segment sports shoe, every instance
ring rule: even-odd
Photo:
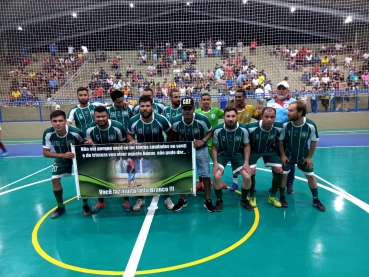
[[[52,213],[51,219],[53,219],[57,218],[65,213],[66,211],[65,207],[57,207],[53,214]]]
[[[2,157],[4,157],[8,155],[10,153],[7,151],[5,152],[3,152],[1,156]]]
[[[282,207],[287,208],[288,206],[288,202],[286,201],[286,197],[284,196],[282,197],[280,197],[280,202]]]
[[[222,189],[228,189],[228,186],[224,183],[222,181]]]
[[[220,212],[222,211],[223,205],[223,201],[222,199],[218,199],[215,206],[215,211]]]
[[[175,211],[176,212],[181,210],[182,208],[187,207],[187,201],[182,199],[183,198],[180,198],[177,203],[177,204],[173,206],[172,211]]]
[[[133,210],[135,211],[139,211],[144,204],[145,206],[145,202],[142,198],[138,198],[135,205],[133,206]]]
[[[90,216],[91,215],[91,211],[89,205],[85,205],[82,207],[84,216]]]
[[[320,211],[324,211],[326,210],[325,206],[321,203],[319,199],[313,199],[313,204],[312,202],[313,206],[314,206]]]
[[[102,209],[106,207],[106,202],[97,202],[96,204],[92,209],[92,213],[96,213],[100,211]]]
[[[172,210],[174,206],[174,205],[171,199],[169,197],[163,202],[165,203],[168,210]]]
[[[254,209],[250,204],[249,201],[250,200],[244,199],[240,201],[240,203],[246,210],[251,211]]]
[[[254,209],[257,205],[256,204],[256,197],[250,197],[249,202],[250,206],[254,207]]]
[[[281,208],[282,206],[281,202],[275,197],[269,196],[268,198],[268,202],[272,204],[273,206],[277,208]]]
[[[215,208],[212,203],[211,199],[207,199],[204,203],[204,207],[208,210],[207,211],[211,213],[215,211]]]
[[[293,194],[294,192],[293,188],[293,184],[287,184],[287,190],[286,188],[287,194]]]
[[[234,191],[238,189],[238,184],[234,183],[233,183],[230,189],[230,191]]]
[[[129,212],[132,211],[132,208],[129,201],[124,201],[123,204],[124,210],[125,212]]]
[[[196,191],[203,190],[203,182],[199,182],[197,186],[196,187]]]

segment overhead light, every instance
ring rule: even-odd
[[[347,18],[346,18],[344,23],[349,23],[353,21],[353,20],[352,16],[347,16]]]
[[[243,4],[246,4],[248,1],[249,0],[243,0]]]
[[[292,13],[296,11],[296,8],[292,6],[290,9],[290,10]]]
[[[189,6],[190,4],[190,2],[187,2],[186,5]]]
[[[18,26],[17,30],[22,31],[24,29],[20,26]]]
[[[133,8],[135,6],[133,5],[135,4],[131,3],[129,4],[130,8]]]
[[[72,13],[71,15],[76,18],[77,17],[77,13]]]

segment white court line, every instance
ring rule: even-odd
[[[369,143],[368,145],[358,146],[331,146],[323,147],[325,146],[320,147],[316,147],[322,149],[337,148],[358,148],[369,147]]]
[[[154,196],[149,207],[148,206],[148,211],[135,244],[124,272],[123,277],[134,277],[137,269],[140,258],[142,254],[143,250],[149,231],[155,212],[155,211],[158,207],[157,206],[159,199],[159,194],[158,196]]]
[[[318,133],[346,133],[361,132],[369,132],[369,130],[349,130],[343,131],[345,130],[341,131],[332,131],[326,130],[328,131],[321,131]]]
[[[32,158],[39,157],[43,157],[43,155],[39,155],[35,156],[10,156],[9,158],[9,156],[1,158],[3,159],[7,159],[22,158]]]
[[[41,143],[43,141],[41,140],[36,140],[22,141],[7,140],[3,140],[3,143],[10,143],[17,142],[26,143],[30,142],[34,143],[37,142]]]
[[[32,183],[22,186],[14,188],[15,189],[8,190],[4,192],[0,193],[0,196],[3,195],[7,194],[11,192],[15,191],[31,186],[41,183],[46,182],[52,180],[49,178],[47,179],[46,179]]]
[[[51,165],[47,167],[31,174],[24,177],[9,184],[2,187],[0,187],[0,191],[1,190],[12,185],[17,183],[32,176],[37,174],[53,166]]]

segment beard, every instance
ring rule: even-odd
[[[228,129],[235,129],[235,128],[237,125],[237,121],[235,122],[226,122],[225,120],[224,124],[225,122],[225,127]]]
[[[149,112],[140,112],[142,117],[146,119],[151,117],[153,112],[151,111]]]
[[[82,99],[84,100],[78,100],[80,104],[87,104],[89,100],[87,99],[88,100]]]

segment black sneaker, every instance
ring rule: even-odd
[[[249,202],[249,200],[245,199],[244,199],[240,201],[240,203],[246,210],[251,211],[255,208],[251,206]]]
[[[288,207],[288,203],[285,196],[281,197],[280,198],[280,202],[282,206],[282,207],[287,208]]]
[[[92,212],[91,211],[89,205],[85,205],[81,208],[83,209],[84,216],[90,216]]]
[[[293,194],[294,192],[293,188],[293,184],[287,184],[287,190],[286,188],[287,194]]]
[[[64,214],[66,211],[65,207],[57,207],[57,208],[54,212],[51,217],[51,219],[55,219]]]
[[[215,210],[218,212],[221,212],[223,207],[223,201],[222,199],[218,199],[215,206]]]
[[[314,206],[320,211],[324,211],[326,210],[325,206],[321,203],[319,199],[313,199],[313,204],[312,202],[313,206]]]
[[[187,206],[187,201],[180,198],[177,203],[177,204],[174,205],[172,209],[172,211],[176,211],[175,212],[179,211],[183,208]]]
[[[211,213],[215,211],[215,208],[212,203],[211,199],[207,199],[204,203],[204,207],[208,210],[207,211]]]

